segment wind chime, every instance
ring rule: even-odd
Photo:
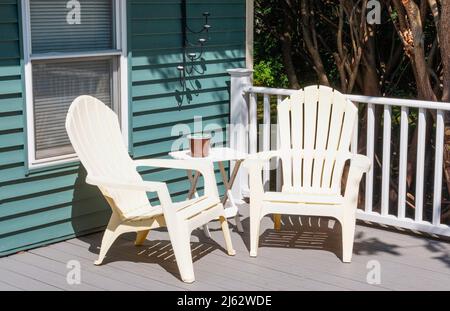
[[[208,35],[211,28],[209,22],[210,12],[204,12],[203,14],[205,21],[203,27],[198,30],[194,30],[189,27],[187,19],[187,0],[181,0],[181,12],[182,20],[181,24],[182,38],[182,50],[183,48],[182,63],[176,68],[179,72],[179,78],[181,90],[176,90],[178,106],[181,107],[186,100],[188,104],[192,101],[192,97],[191,93],[194,92],[197,96],[201,86],[198,81],[193,82],[192,78],[194,74],[205,74],[206,68],[199,63],[202,59],[205,46],[208,41]],[[188,34],[194,35],[200,38],[194,43],[189,40]]]

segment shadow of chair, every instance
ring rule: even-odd
[[[301,216],[294,216],[284,215],[282,218],[282,227],[279,231],[272,229],[273,225],[270,220],[265,219],[265,224],[269,223],[268,227],[260,237],[259,244],[261,248],[276,248],[310,250],[320,250],[333,253],[340,261],[342,257],[342,228],[340,223],[332,218]],[[368,237],[362,232],[357,232],[355,238],[353,253],[356,255],[367,255],[371,256],[383,253],[400,256],[400,246],[384,242],[376,237]],[[248,218],[243,221],[244,233],[240,234],[248,251],[250,250],[249,233],[249,220]]]
[[[330,252],[341,258],[342,256],[342,245],[341,236],[342,228],[338,221],[330,218],[326,218],[298,216],[282,215],[282,226],[281,230],[274,230],[272,225],[261,234],[259,244],[259,248],[287,248],[307,250],[322,250]],[[249,228],[249,218],[243,219],[244,232],[240,234],[248,251],[250,251]],[[234,232],[237,232],[232,225]],[[267,223],[267,219],[262,221]]]
[[[141,263],[160,266],[166,271],[181,281],[181,276],[178,269],[170,240],[167,231],[163,229],[158,229],[154,231],[167,234],[167,240],[156,239],[154,240],[146,240],[142,246],[134,246],[135,234],[125,234],[118,239],[108,253],[103,264],[106,265],[110,263],[124,261],[126,262]],[[191,236],[197,237],[198,242],[191,242],[192,258],[194,263],[217,250],[227,254],[225,249],[211,240],[204,237],[202,230],[195,230]],[[78,238],[89,244],[89,251],[95,255],[99,254],[102,237],[102,233],[91,235]]]
[[[72,212],[71,223],[74,234],[80,240],[88,244],[90,252],[97,255],[99,254],[103,234],[111,212],[107,202],[103,197],[98,189],[85,183],[86,175],[86,170],[80,165],[77,174],[72,201]],[[138,263],[142,263],[157,264],[176,277],[181,280],[181,276],[178,269],[168,233],[166,228],[160,228],[153,231],[160,232],[159,236],[165,240],[146,240],[143,246],[136,247],[134,243],[136,236],[135,234],[125,234],[118,239],[109,251],[103,264],[119,261],[128,261]],[[191,235],[199,242],[192,242],[191,245],[193,262],[198,261],[214,251],[219,250],[226,254],[228,254],[224,248],[205,236],[202,230],[194,230]]]

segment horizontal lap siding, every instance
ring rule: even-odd
[[[96,189],[85,184],[83,171],[76,163],[70,167],[49,169],[48,171],[29,173],[26,166],[26,124],[21,49],[20,6],[18,0],[0,0],[0,158],[0,256],[69,238],[79,234],[95,231],[103,227],[109,216],[110,212],[104,200]]]
[[[201,115],[204,127],[211,128],[211,125],[224,130],[229,121],[229,77],[226,70],[245,66],[245,0],[188,0],[188,25],[195,30],[203,26],[204,20],[202,13],[206,11],[211,13],[210,21],[211,29],[208,42],[203,55],[204,61],[197,64],[206,68],[205,74],[196,74],[191,78],[199,83],[200,89],[190,103],[185,103],[179,110],[175,96],[180,89],[179,74],[176,68],[182,61],[180,0],[165,1],[143,0],[132,1],[129,13],[131,35],[129,41],[130,52],[132,56],[131,66],[132,126],[133,154],[136,158],[155,157],[165,157],[179,136],[172,136],[173,126],[177,124],[187,125],[192,131],[194,117]],[[165,171],[163,175],[173,177],[175,181],[169,185],[171,192],[183,198],[189,186],[182,172],[173,171]],[[145,176],[151,179],[158,177],[150,173]],[[191,36],[191,41],[200,37]],[[217,170],[218,181],[220,175]]]
[[[190,1],[188,14],[198,16],[204,11],[212,12],[211,23],[215,29],[211,33],[211,42],[205,52],[206,73],[198,78],[202,86],[198,96],[194,96],[192,103],[178,110],[174,95],[178,84],[176,67],[181,59],[181,43],[179,1],[158,1],[143,0],[129,2],[128,11],[130,70],[130,108],[132,116],[132,152],[135,157],[165,157],[176,137],[171,136],[173,122],[188,124],[192,129],[194,116],[204,116],[204,126],[216,124],[224,128],[229,119],[229,101],[227,69],[245,66],[244,56],[245,1]],[[0,256],[62,240],[81,234],[99,230],[105,226],[110,214],[109,208],[97,189],[84,183],[85,171],[76,164],[65,167],[54,168],[29,174],[26,165],[26,125],[20,36],[20,9],[18,0],[0,0],[0,93]],[[168,182],[175,201],[184,198],[189,185],[183,171],[143,170],[144,178]],[[194,27],[202,24],[202,19],[190,18],[190,24]]]
[[[11,0],[0,0],[0,69],[0,256],[26,249],[72,237],[77,234],[91,231],[103,226],[108,217],[109,211],[103,199],[99,195],[97,190],[84,184],[82,170],[76,165],[66,168],[54,169],[47,172],[35,173],[30,175],[26,167],[25,105],[22,68],[20,22],[21,24],[19,1]]]
[[[80,182],[79,186],[74,186],[78,173],[78,168],[73,168],[51,173],[28,176],[25,164],[26,158],[25,113],[21,55],[19,3],[14,0],[0,0],[0,158],[0,255],[6,254],[73,235],[77,231],[89,230],[98,225],[98,220],[106,218],[98,215],[101,209],[95,208],[91,209],[91,202],[98,201],[99,196]],[[99,207],[102,203],[96,202]]]

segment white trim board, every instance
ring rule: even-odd
[[[436,226],[429,222],[423,221],[417,222],[412,219],[406,218],[401,219],[397,217],[390,215],[384,216],[374,212],[365,212],[361,210],[357,210],[357,219],[363,221],[386,225],[391,226],[398,228],[402,228],[407,229],[414,231],[421,232],[443,236],[450,237],[450,227],[446,225],[440,225]]]
[[[247,69],[251,69],[252,70],[254,66],[254,33],[254,0],[246,0],[246,65]]]

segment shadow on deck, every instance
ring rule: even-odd
[[[144,246],[134,247],[134,235],[125,235],[115,243],[102,266],[96,268],[93,263],[97,256],[101,240],[101,233],[87,236],[20,254],[0,259],[0,289],[50,289],[77,290],[81,289],[100,290],[122,289],[127,290],[327,290],[450,290],[450,246],[448,242],[358,225],[355,239],[353,263],[344,265],[341,260],[341,227],[339,223],[330,219],[307,217],[283,217],[282,231],[274,231],[271,219],[267,217],[263,220],[258,258],[249,258],[249,220],[244,215],[243,222],[245,233],[240,233],[231,225],[234,245],[238,255],[229,257],[223,247],[224,243],[222,234],[217,223],[210,224],[212,239],[205,238],[202,230],[194,231],[191,245],[197,282],[190,286],[181,282],[168,234],[165,230],[152,231]],[[80,285],[68,285],[66,281],[68,270],[67,263],[74,260],[80,263],[82,280]],[[380,263],[381,284],[369,284],[366,278],[372,267],[371,262]],[[248,214],[244,206],[243,215]]]

